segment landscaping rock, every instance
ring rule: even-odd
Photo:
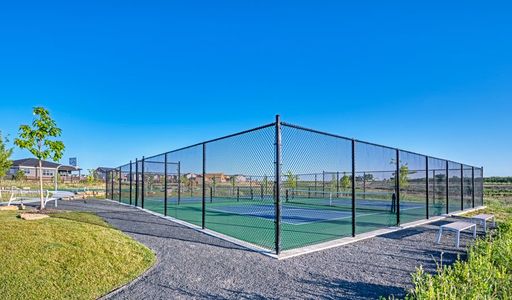
[[[37,220],[47,218],[50,216],[45,214],[29,213],[22,213],[21,215],[20,213],[20,218],[24,220]]]
[[[6,206],[0,206],[0,211],[11,211],[18,210],[18,207],[13,205],[8,205]]]

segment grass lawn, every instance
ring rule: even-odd
[[[119,231],[111,227],[99,217],[93,214],[80,212],[58,212],[51,214],[51,218],[34,221],[24,221],[17,217],[18,212],[0,212],[0,295],[5,299],[94,299],[134,279],[154,264],[156,258],[151,250]]]

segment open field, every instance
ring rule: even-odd
[[[134,279],[155,263],[155,255],[151,250],[109,225],[101,218],[93,214],[81,212],[59,212],[51,213],[51,217],[36,221],[24,221],[17,217],[18,212],[0,212],[0,259],[2,263],[0,270],[0,294],[5,299],[91,299],[96,298]]]

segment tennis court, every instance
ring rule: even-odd
[[[284,250],[295,248],[330,240],[335,238],[352,236],[352,217],[351,198],[348,193],[316,192],[297,190],[285,190],[285,198],[281,205],[281,219],[283,240],[282,245]],[[231,196],[219,196],[207,195],[205,205],[205,223],[208,228],[224,233],[250,243],[271,247],[274,241],[272,237],[275,225],[276,210],[273,201],[273,195],[261,195],[256,192],[260,189],[250,189],[246,188],[244,193],[233,192]],[[371,196],[390,197],[387,193],[370,193],[365,194],[357,192],[355,217],[362,233],[380,228],[382,224],[395,223],[396,215],[396,207],[391,198],[387,200],[370,198]],[[202,221],[202,196],[189,195],[185,192],[183,198],[172,197],[168,197],[167,208],[167,215],[175,217],[200,226]],[[164,198],[162,193],[161,197],[145,197],[144,208],[164,215]],[[416,215],[423,212],[421,203],[405,202],[400,204],[403,215]]]
[[[394,148],[361,141],[281,122],[277,116],[275,122],[248,130],[157,155],[132,161],[109,172],[106,182],[107,197],[128,204],[137,206],[251,243],[279,254],[283,251],[359,234],[421,220],[483,205],[483,169]]]

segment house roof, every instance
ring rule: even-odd
[[[42,167],[45,168],[55,168],[59,167],[59,170],[68,171],[74,171],[81,170],[80,168],[72,166],[66,165],[62,165],[54,162],[46,161],[42,160]],[[13,166],[22,167],[37,167],[39,166],[39,162],[37,159],[33,158],[27,158],[23,159],[13,160]]]
[[[96,171],[101,172],[106,172],[114,169],[115,168],[105,167],[98,167],[97,166]]]

